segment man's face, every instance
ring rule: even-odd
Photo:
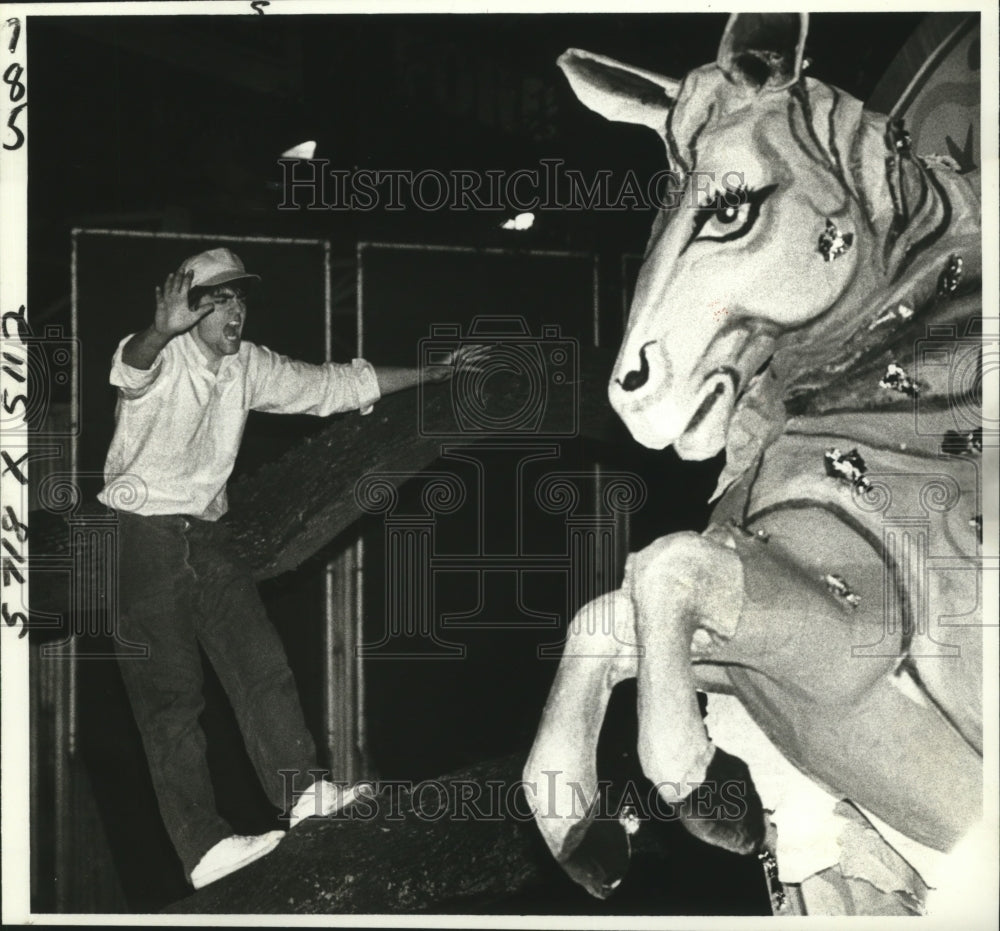
[[[194,309],[199,312],[211,308],[210,312],[200,320],[193,331],[196,341],[207,355],[209,361],[220,360],[225,356],[237,353],[240,347],[242,331],[247,313],[245,299],[239,286],[231,284],[223,284],[213,288],[200,297]]]

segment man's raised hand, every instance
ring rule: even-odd
[[[156,286],[156,309],[154,327],[157,333],[165,337],[173,337],[188,330],[213,309],[211,305],[203,311],[191,310],[188,299],[194,272],[189,271],[184,273],[176,272],[168,275],[162,287]]]

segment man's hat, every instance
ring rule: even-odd
[[[233,252],[226,248],[216,248],[188,258],[180,265],[179,273],[193,272],[191,287],[211,287],[239,279],[261,280],[259,275],[247,273],[241,259]]]

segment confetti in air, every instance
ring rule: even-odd
[[[292,158],[309,160],[314,158],[316,148],[317,144],[316,141],[311,140],[303,142],[284,151],[281,156],[283,158]]]
[[[521,231],[529,229],[533,226],[535,218],[534,214],[530,212],[525,212],[503,222],[499,227],[506,230],[516,230]]]

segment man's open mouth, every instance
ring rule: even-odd
[[[230,340],[239,340],[241,333],[241,325],[239,321],[231,321],[224,326],[223,333],[226,338]]]

